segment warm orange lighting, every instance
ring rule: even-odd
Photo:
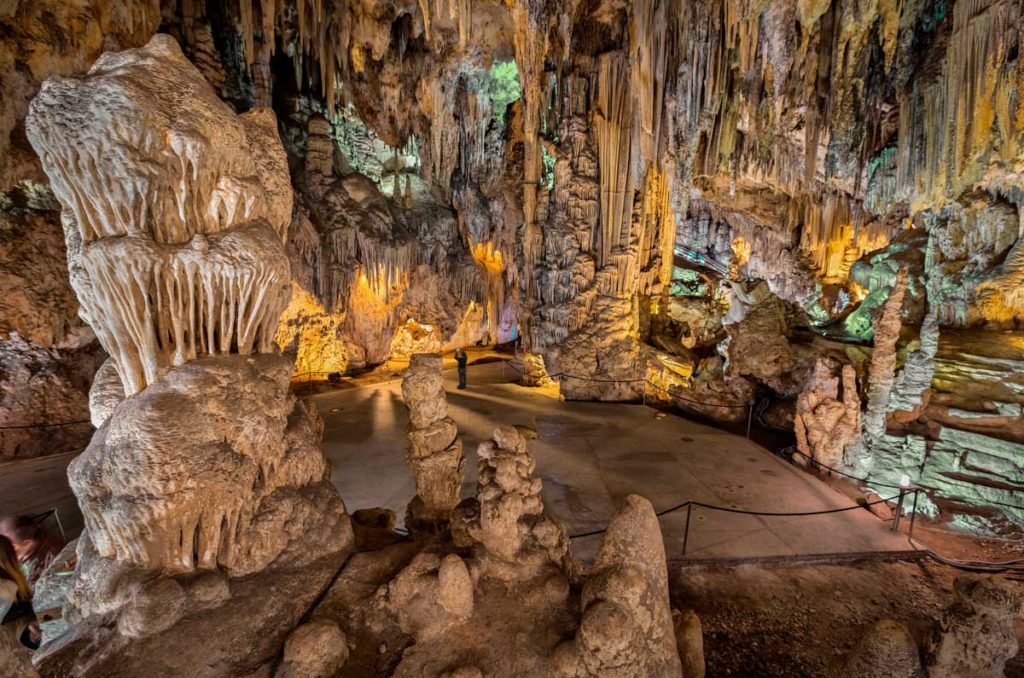
[[[848,289],[853,299],[857,302],[862,301],[869,293],[869,291],[855,281],[850,280],[848,283]]]
[[[500,273],[504,269],[501,251],[497,249],[490,240],[485,243],[478,243],[472,246],[472,254],[475,260],[485,268],[488,272],[495,273]]]

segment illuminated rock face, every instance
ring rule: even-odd
[[[861,405],[858,393],[855,371],[852,365],[843,365],[841,369],[842,392],[840,397],[840,378],[833,376],[833,370],[823,358],[816,362],[812,377],[806,384],[797,401],[794,427],[799,451],[826,466],[836,468],[848,464],[845,450],[860,437],[861,430]]]
[[[495,429],[493,440],[482,443],[478,450],[478,485],[476,497],[460,504],[451,520],[452,535],[456,546],[471,549],[487,575],[501,579],[518,580],[529,579],[553,570],[570,577],[575,577],[577,566],[569,550],[569,542],[564,527],[546,513],[540,495],[543,481],[534,475],[535,462],[527,447],[527,442],[515,427],[500,426]]]

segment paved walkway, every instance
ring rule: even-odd
[[[445,373],[451,415],[457,422],[468,459],[464,496],[474,493],[476,474],[476,448],[499,423],[523,425],[536,429],[538,438],[529,442],[544,484],[543,499],[573,535],[603,528],[613,513],[616,499],[631,492],[647,496],[659,511],[689,500],[756,511],[789,512],[824,510],[852,506],[849,499],[744,438],[675,416],[665,416],[646,406],[558,401],[555,389],[528,389],[511,382],[519,376],[500,362],[470,366],[470,389],[456,391],[454,369]],[[415,488],[404,462],[407,416],[398,379],[384,382],[339,389],[312,397],[326,420],[323,449],[334,465],[333,478],[350,510],[386,505],[402,517]],[[759,517],[694,509],[686,558],[739,558],[904,550],[907,542],[863,509],[811,517]],[[67,531],[74,536],[81,530],[81,518],[67,484],[66,467],[73,454],[0,463],[0,515],[39,512],[58,505]],[[669,558],[681,558],[686,510],[664,516],[661,521]],[[592,558],[600,542],[599,535],[573,541],[578,556]]]
[[[528,389],[510,382],[518,376],[510,368],[495,363],[470,366],[468,391],[455,390],[455,370],[445,371],[450,414],[458,425],[468,459],[463,497],[473,494],[476,475],[476,448],[500,423],[531,426],[539,435],[529,443],[544,483],[543,500],[573,535],[605,527],[617,499],[632,492],[646,496],[659,511],[688,500],[754,511],[791,512],[826,510],[854,505],[848,498],[746,439],[675,416],[664,416],[646,406],[559,401],[553,390]],[[334,480],[350,510],[384,505],[402,516],[414,492],[414,482],[404,463],[407,415],[398,380],[313,396],[326,422],[323,449],[334,465]],[[863,509],[809,517],[760,517],[695,509],[692,516],[686,558],[737,558],[907,550],[906,540],[890,532],[887,526]],[[664,516],[661,521],[669,558],[681,558],[686,510]],[[583,559],[593,556],[601,537],[575,539],[574,548]]]

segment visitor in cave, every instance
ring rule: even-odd
[[[467,386],[467,371],[468,355],[461,347],[455,351],[455,357],[458,367],[458,377],[459,381],[458,386],[459,389],[465,389]]]
[[[45,527],[45,519],[49,514],[39,516],[31,516],[23,515],[3,518],[0,522],[0,534],[12,543],[19,563],[29,583],[34,585],[36,581],[64,547],[64,541]]]
[[[13,631],[13,635],[23,644],[34,649],[38,646],[38,639],[33,631],[35,617],[32,606],[32,588],[22,571],[14,546],[8,538],[0,535],[0,624],[2,624],[4,634]]]

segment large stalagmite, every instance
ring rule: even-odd
[[[402,383],[402,394],[410,412],[409,445],[405,458],[414,475],[417,493],[409,506],[407,524],[411,527],[422,528],[445,523],[452,510],[458,502],[462,483],[465,459],[455,423],[447,414],[447,402],[443,385],[441,356],[434,354],[417,354],[412,357]]]
[[[156,35],[145,48],[105,54],[85,77],[49,80],[33,103],[26,126],[62,203],[72,280],[86,317],[107,349],[123,385],[123,395],[103,379],[95,413],[101,426],[87,450],[70,465],[69,478],[87,524],[64,614],[74,629],[49,647],[42,662],[53,670],[103,674],[114,666],[178,673],[189,659],[164,649],[245,609],[264,635],[247,641],[241,628],[205,640],[213,675],[232,675],[275,655],[281,639],[351,545],[352,534],[345,508],[330,481],[330,468],[318,447],[322,423],[288,392],[291,362],[272,353],[272,338],[289,293],[289,268],[283,245],[290,216],[291,191],[272,112],[262,108],[240,117],[223,105],[169,36]],[[266,574],[280,582],[279,595],[262,591],[256,598],[240,578]],[[286,590],[300,580],[309,588],[300,595]]]

